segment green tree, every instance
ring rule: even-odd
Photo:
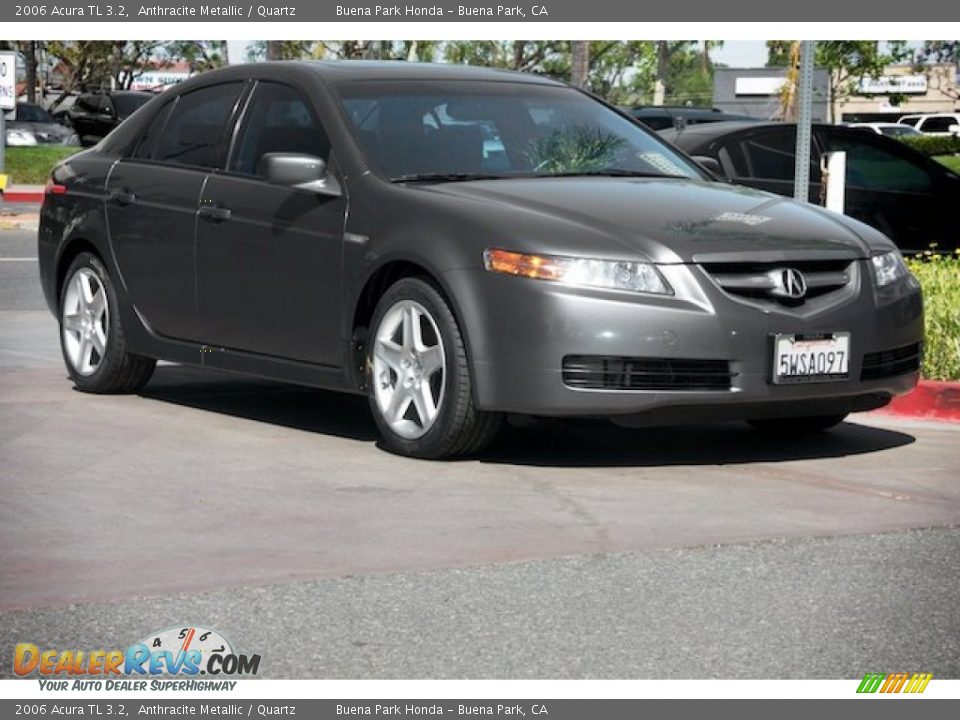
[[[795,41],[783,40],[766,41],[767,53],[766,67],[788,67],[791,63],[791,49]]]
[[[160,57],[161,41],[48,41],[47,53],[60,75],[62,94],[55,106],[72,92],[96,89],[128,89],[136,79],[149,69],[157,66]]]
[[[927,75],[931,88],[939,91],[955,100],[960,100],[960,85],[956,81],[957,74],[960,73],[960,41],[925,41],[915,58],[919,69],[924,71]],[[952,66],[954,78],[950,77],[950,71],[944,68],[945,65]]]
[[[569,43],[560,41],[521,41],[453,41],[444,44],[444,58],[450,63],[502,68],[528,72],[545,73],[545,67],[558,60],[562,54],[566,54],[563,64],[569,70]]]
[[[855,93],[863,95],[859,88],[861,81],[866,78],[877,78],[883,74],[887,66],[904,60],[910,56],[910,50],[906,43],[901,41],[888,42],[883,50],[879,41],[817,41],[815,52],[815,66],[828,70],[831,118],[834,122],[838,120],[839,107],[843,100]],[[790,52],[793,41],[767,41],[769,67],[787,67],[791,65]],[[899,97],[891,94],[891,101],[895,102]]]
[[[202,72],[226,65],[228,61],[226,55],[226,41],[174,41],[165,44],[163,49],[165,57],[171,60],[185,62],[192,72]]]

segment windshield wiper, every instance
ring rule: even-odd
[[[413,174],[407,174],[391,178],[391,182],[395,183],[414,182],[422,181],[425,182],[454,182],[480,180],[503,179],[510,177],[505,175],[474,173],[417,173]]]
[[[583,176],[606,177],[671,178],[684,179],[691,179],[687,176],[653,172],[637,171],[614,168],[610,168],[612,169],[576,171],[553,173],[537,173],[535,177],[576,177]]]

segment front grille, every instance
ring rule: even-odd
[[[633,390],[730,390],[733,375],[728,361],[719,360],[621,357],[613,356],[568,356],[563,359],[562,369],[563,381],[569,387],[587,389]]]
[[[720,287],[729,294],[745,298],[791,306],[796,306],[847,287],[853,279],[855,261],[850,259],[828,259],[822,260],[788,261],[772,263],[768,262],[705,263],[701,266]],[[802,298],[787,297],[781,281],[783,270],[793,269],[802,274],[807,289]]]
[[[865,354],[861,374],[861,380],[874,380],[898,376],[915,372],[920,368],[922,357],[922,344],[916,343],[911,345],[889,350]]]

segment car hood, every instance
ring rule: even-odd
[[[489,206],[483,210],[502,216],[504,212],[518,213],[517,218],[534,214],[544,221],[576,226],[589,235],[602,234],[656,262],[773,261],[795,257],[867,257],[871,245],[848,219],[815,206],[740,186],[676,178],[595,178],[575,177],[496,180],[438,184],[420,187],[430,192],[477,201]]]

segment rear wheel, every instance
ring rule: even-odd
[[[829,415],[788,418],[776,418],[749,420],[749,424],[758,430],[769,433],[788,434],[808,434],[820,432],[830,429],[841,423],[847,417],[847,413]]]
[[[61,345],[66,366],[78,390],[95,393],[125,393],[137,391],[148,381],[155,367],[155,360],[128,352],[118,313],[118,300],[107,271],[100,259],[91,253],[85,252],[78,255],[70,265],[61,291],[60,310]]]
[[[394,452],[418,458],[440,459],[478,452],[494,438],[501,423],[502,415],[478,410],[474,404],[472,382],[462,335],[449,305],[434,285],[417,278],[405,278],[392,285],[378,303],[371,324],[373,331],[369,337],[366,364],[370,406],[386,447]]]

